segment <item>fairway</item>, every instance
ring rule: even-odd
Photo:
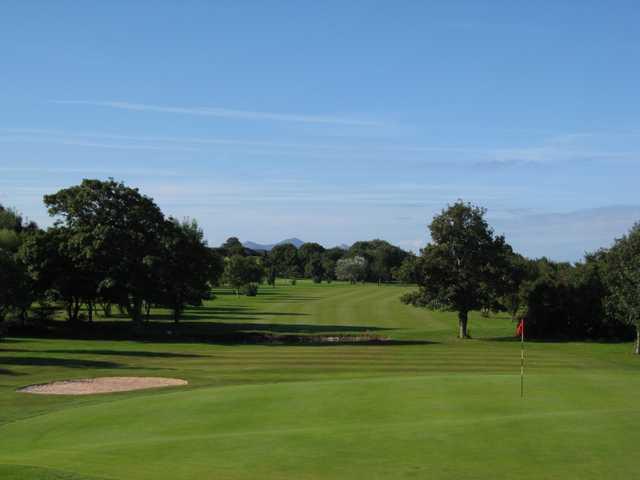
[[[510,338],[515,327],[507,317],[470,315],[471,340],[456,340],[456,315],[418,309],[402,304],[397,298],[411,288],[389,285],[314,284],[303,280],[294,286],[261,287],[258,297],[236,297],[229,289],[216,290],[217,299],[185,312],[184,327],[222,332],[266,332],[301,335],[373,334],[397,341],[389,344],[353,345],[309,345],[147,342],[10,338],[0,342],[0,478],[33,480],[146,479],[368,479],[411,478],[448,479],[626,479],[635,477],[640,415],[636,402],[640,394],[640,362],[631,353],[630,344],[570,343],[528,343],[526,397],[520,399],[520,344]],[[15,391],[24,385],[95,376],[139,376],[183,378],[188,386],[83,397],[26,395]],[[157,311],[155,322],[164,321],[172,329],[167,312]]]

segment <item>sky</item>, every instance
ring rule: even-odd
[[[168,216],[196,218],[212,246],[232,236],[267,244],[292,236],[330,246],[379,237],[415,251],[429,241],[427,226],[435,214],[459,198],[487,208],[488,223],[518,251],[529,256],[576,262],[588,251],[608,246],[640,219],[640,28],[640,9],[636,1],[325,1],[83,1],[3,1],[0,10],[0,201],[45,226],[51,224],[41,197],[89,178],[121,180],[153,198]]]

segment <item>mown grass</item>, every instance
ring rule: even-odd
[[[640,393],[640,360],[632,356],[630,344],[566,343],[530,343],[527,347],[526,398],[519,398],[519,344],[509,339],[514,327],[508,318],[471,316],[472,341],[455,340],[455,315],[410,308],[397,301],[407,287],[344,284],[320,285],[304,283],[262,289],[258,298],[237,297],[221,289],[213,303],[186,311],[185,327],[220,332],[229,331],[310,334],[373,333],[408,343],[384,345],[267,345],[13,338],[0,343],[0,478],[89,480],[100,479],[273,479],[416,478],[453,479],[567,479],[634,478],[640,413],[635,404]],[[187,387],[83,397],[25,395],[15,391],[19,386],[52,380],[105,375],[141,375],[179,377],[190,381]],[[154,312],[154,320],[173,328],[164,311]]]

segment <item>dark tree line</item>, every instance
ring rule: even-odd
[[[156,204],[137,190],[115,181],[84,180],[80,185],[70,187],[44,197],[44,202],[55,221],[52,227],[42,231],[30,225],[23,229],[13,228],[20,236],[19,245],[13,250],[0,248],[2,263],[12,265],[13,270],[2,267],[0,275],[12,277],[0,283],[3,313],[29,307],[37,301],[41,304],[54,302],[64,304],[69,322],[79,322],[81,307],[85,307],[90,322],[99,305],[109,315],[113,305],[127,314],[137,326],[141,323],[153,304],[172,309],[174,319],[178,321],[186,305],[197,305],[210,296],[211,285],[217,283],[222,273],[222,260],[204,241],[202,232],[195,221],[179,221],[170,217],[166,218]],[[12,288],[18,290],[16,280],[23,280],[22,303],[10,292]]]
[[[502,236],[496,236],[484,218],[485,210],[459,200],[437,215],[430,224],[431,242],[422,251],[419,257],[408,257],[401,268],[408,270],[407,277],[413,274],[420,290],[403,296],[402,301],[412,305],[458,312],[460,338],[468,338],[468,314],[471,310],[508,312],[514,321],[525,317],[527,337],[543,339],[625,339],[632,335],[636,338],[635,353],[640,353],[640,223],[633,227],[628,235],[616,240],[612,248],[585,255],[584,261],[573,264],[540,259],[528,259],[514,252]]]
[[[294,281],[302,278],[309,279],[317,283],[341,280],[356,282],[381,282],[397,281],[412,283],[415,279],[414,269],[415,263],[415,256],[383,240],[359,241],[348,249],[337,247],[327,249],[318,243],[312,242],[305,243],[298,248],[291,244],[279,244],[269,251],[257,251],[244,247],[238,238],[230,237],[217,250],[224,258],[244,257],[253,258],[263,269],[263,277],[269,285],[275,285],[276,278],[285,278]],[[241,262],[237,260],[233,263],[235,272],[239,270]],[[256,280],[247,281],[247,283],[256,283]]]
[[[110,317],[113,307],[126,314],[139,326],[149,314],[152,305],[169,308],[177,322],[187,305],[198,305],[212,296],[212,287],[222,282],[235,290],[236,294],[256,295],[262,281],[274,286],[277,278],[308,278],[318,283],[336,280],[379,283],[393,281],[418,284],[419,290],[402,297],[403,302],[418,306],[453,311],[458,313],[460,338],[469,337],[468,314],[473,310],[509,312],[514,321],[525,317],[529,338],[621,339],[636,335],[636,353],[640,353],[640,223],[606,250],[597,251],[576,264],[554,262],[545,258],[532,260],[515,253],[502,236],[496,235],[485,219],[485,209],[459,201],[442,211],[430,224],[431,241],[418,257],[380,239],[357,242],[348,249],[336,248],[327,249],[316,243],[305,243],[299,249],[290,244],[277,245],[269,252],[249,250],[234,236],[217,248],[209,248],[196,221],[166,217],[152,199],[113,179],[107,181],[89,180],[44,197],[44,202],[55,223],[44,231],[15,211],[0,205],[0,323],[10,314],[24,321],[30,312],[45,318],[50,305],[63,304],[70,322],[78,322],[83,315],[90,322],[97,310]]]

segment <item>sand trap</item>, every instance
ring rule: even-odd
[[[20,392],[35,394],[58,395],[86,395],[119,392],[136,390],[185,385],[189,383],[185,380],[179,379],[156,377],[101,377],[97,378],[57,381],[45,384],[30,385],[17,390]]]

